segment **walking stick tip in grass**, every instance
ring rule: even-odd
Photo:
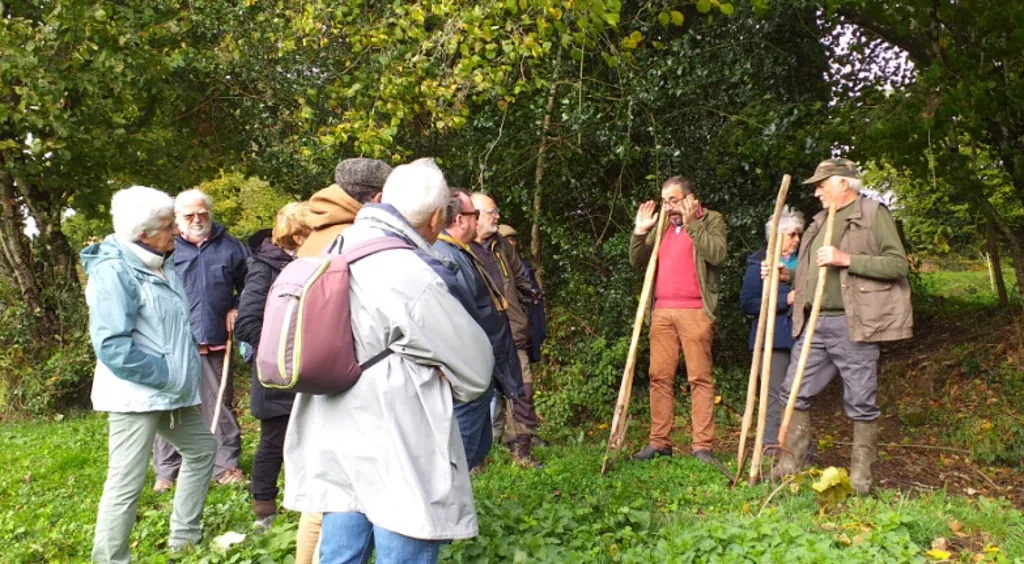
[[[765,283],[762,290],[760,310],[750,371],[748,379],[747,399],[742,424],[737,456],[737,469],[733,484],[738,484],[744,467],[746,442],[749,431],[753,421],[754,402],[757,389],[757,378],[760,370],[761,352],[764,345],[765,330],[769,303],[769,287]],[[768,238],[768,246],[766,250],[766,260],[770,256],[779,239],[777,229],[788,193],[791,178],[789,174],[785,174],[781,183],[771,221]]]

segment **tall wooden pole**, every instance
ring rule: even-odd
[[[821,307],[828,267],[823,265],[819,269],[812,308],[803,330],[803,343],[785,411],[779,431],[779,443],[783,451],[787,449],[786,441],[791,418],[801,386]],[[834,225],[836,210],[835,203],[830,203],[826,223],[824,245],[831,245],[834,231]],[[811,261],[816,261],[816,257],[809,257]]]
[[[741,432],[737,458],[737,473],[733,482],[738,484],[745,460],[745,447],[749,431],[752,424],[757,387],[757,379],[760,367],[761,353],[765,340],[765,331],[769,301],[769,284],[763,284],[759,317],[750,371],[748,379],[747,400],[741,427]],[[773,251],[779,239],[778,234],[778,226],[787,195],[791,178],[787,173],[783,178],[777,197],[770,225],[766,253],[766,262],[773,255]]]
[[[769,384],[773,349],[775,324],[778,306],[778,291],[780,272],[778,267],[781,257],[782,241],[780,236],[776,241],[772,257],[769,263],[770,272],[769,285],[770,291],[766,325],[767,330],[764,344],[761,371],[761,386],[757,429],[748,482],[749,485],[755,485],[760,471],[767,412],[768,397],[770,390]]]
[[[648,263],[635,317],[627,359],[613,416],[609,439],[601,470],[602,475],[606,472],[610,453],[621,449],[625,437],[628,409],[631,398],[632,385],[635,371],[636,358],[640,335],[654,283],[661,240],[664,234],[667,215],[663,207],[656,227],[655,239],[651,256]]]

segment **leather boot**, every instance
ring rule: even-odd
[[[520,466],[528,468],[541,468],[543,465],[532,456],[531,441],[531,436],[524,434],[517,436],[512,446],[511,452],[513,460]]]
[[[271,527],[276,516],[277,511],[276,502],[273,500],[253,500],[253,509],[256,519],[254,523],[255,528],[260,531],[265,531]]]
[[[262,519],[268,517],[277,513],[276,501],[272,500],[268,500],[264,501],[260,500],[253,500],[253,509],[256,519]]]
[[[773,480],[778,480],[790,475],[794,475],[802,471],[804,462],[807,457],[807,453],[810,443],[811,432],[809,411],[793,410],[787,438],[786,450],[770,474]]]
[[[876,460],[879,429],[878,420],[869,422],[854,421],[854,437],[851,458],[851,467],[850,478],[853,491],[858,494],[867,494],[870,490],[872,483],[871,465]]]

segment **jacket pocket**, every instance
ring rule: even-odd
[[[863,278],[858,278],[850,280],[857,309],[856,316],[864,337],[869,338],[876,333],[885,329],[894,323],[896,307],[890,300],[892,294],[893,282]]]

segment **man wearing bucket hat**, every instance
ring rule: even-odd
[[[798,461],[804,461],[811,437],[809,411],[812,398],[822,391],[837,373],[843,379],[845,412],[855,422],[850,477],[854,492],[868,493],[872,482],[871,466],[876,458],[880,411],[876,398],[879,343],[909,338],[912,333],[913,320],[908,279],[908,260],[892,215],[883,204],[860,194],[862,185],[856,163],[844,158],[823,160],[803,184],[812,186],[824,209],[815,216],[802,241],[793,285],[793,336],[798,339],[794,345],[788,373],[782,388],[782,402],[788,401],[804,339],[812,338],[810,353],[790,424],[787,448],[774,474],[779,477],[800,471]],[[812,337],[802,333],[810,305],[807,295],[813,295],[820,267],[827,267],[821,315]],[[837,207],[832,241],[824,241],[824,225],[830,203]]]

